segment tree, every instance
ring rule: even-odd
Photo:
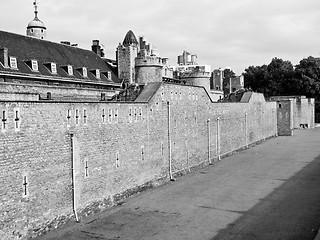
[[[290,86],[290,91],[300,95],[305,95],[310,98],[315,98],[316,106],[316,112],[320,112],[320,58],[315,58],[311,56],[307,58],[302,59],[296,67],[295,70],[295,79],[294,83]]]
[[[245,70],[244,76],[245,82],[245,87],[250,88],[255,91],[259,92],[264,93],[265,96],[280,95],[284,95],[288,94],[287,87],[292,80],[294,76],[294,67],[290,61],[285,61],[279,58],[273,58],[269,65],[255,66],[257,67],[251,66]]]
[[[280,95],[304,95],[309,98],[315,98],[315,106],[316,112],[320,113],[320,58],[315,58],[311,56],[303,59],[294,67],[290,61],[285,61],[279,58],[273,58],[269,65],[257,66],[249,66],[243,74],[245,79],[245,87],[264,94],[265,96]]]

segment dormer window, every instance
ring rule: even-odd
[[[37,72],[38,72],[38,61],[36,60],[26,60],[28,61],[24,61],[32,71]]]
[[[67,67],[68,75],[73,75],[73,69],[71,65],[68,65]]]
[[[37,60],[31,60],[31,64],[33,72],[34,71],[38,71],[38,64]]]
[[[103,73],[108,80],[111,80],[112,78],[111,72],[109,71],[105,72],[103,72]]]
[[[90,71],[95,75],[96,79],[100,79],[101,77],[100,73],[100,69],[95,69]]]
[[[50,62],[52,63],[44,63],[44,65],[50,72],[51,73],[53,74],[57,74],[57,67],[56,63]]]
[[[72,65],[65,65],[67,66],[62,66],[62,69],[70,76],[74,75],[73,74],[73,69]]]
[[[87,78],[88,77],[87,68],[86,67],[83,67],[75,69],[83,76],[81,77]]]
[[[88,68],[84,67],[82,68],[83,76],[83,77],[87,78],[88,76],[87,69]]]
[[[56,63],[50,63],[51,71],[52,74],[57,74],[57,68]]]
[[[17,62],[17,58],[15,57],[10,57],[12,56],[9,57],[10,63],[10,68],[14,69],[18,69]]]

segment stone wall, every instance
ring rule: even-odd
[[[80,219],[87,215],[116,204],[129,195],[168,180],[171,175],[174,177],[201,165],[212,163],[226,154],[277,134],[276,113],[276,102],[264,102],[259,98],[253,98],[246,103],[212,103],[204,88],[170,84],[162,84],[147,103],[116,103],[96,102],[78,103],[22,102],[0,102],[0,109],[2,121],[0,136],[1,145],[0,150],[0,176],[1,180],[0,191],[0,234],[2,239],[24,239],[31,236],[37,236],[74,218],[73,205]],[[73,195],[73,182],[75,191]]]
[[[298,129],[296,128],[301,128],[301,126],[309,125],[308,126],[308,128],[314,128],[315,126],[315,109],[314,98],[307,98],[304,96],[274,96],[269,98],[271,99],[269,100],[276,101],[284,101],[291,100],[292,102],[292,114],[293,128]]]
[[[138,49],[136,46],[128,46],[126,47],[122,45],[119,45],[117,49],[117,53],[118,71],[119,80],[121,81],[124,80],[128,81],[131,85],[135,80],[135,58],[137,57]]]
[[[39,98],[46,99],[48,91],[50,93],[53,100],[74,99],[74,100],[81,99],[93,100],[97,101],[101,99],[101,94],[104,94],[106,99],[108,99],[115,95],[119,91],[115,90],[109,90],[103,89],[67,87],[57,86],[30,84],[4,83],[0,83],[0,101],[7,100],[26,100],[32,101],[39,100]]]
[[[293,118],[294,114],[293,101],[291,100],[283,100],[281,101],[277,101],[277,118],[278,126],[277,124],[278,130],[278,135],[281,136],[289,136],[293,135],[294,121],[293,123],[294,116]]]

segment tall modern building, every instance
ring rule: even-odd
[[[196,65],[198,64],[197,55],[193,54],[190,53],[184,50],[182,55],[179,55],[178,58],[178,65]]]

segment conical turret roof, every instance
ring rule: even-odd
[[[126,35],[124,39],[123,44],[124,46],[128,46],[134,44],[134,45],[138,45],[138,42],[134,34],[131,30],[129,30]]]

